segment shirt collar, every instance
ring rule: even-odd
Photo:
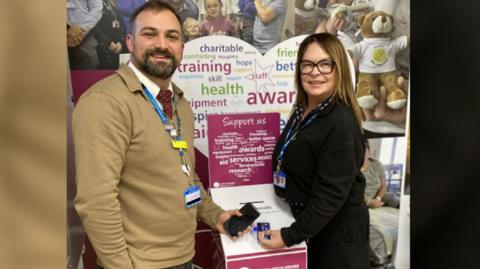
[[[157,96],[160,90],[159,86],[146,76],[130,61],[128,64],[129,68],[130,67],[137,77],[142,85],[144,85],[153,96]],[[169,90],[173,93],[172,83],[170,82],[167,88]]]

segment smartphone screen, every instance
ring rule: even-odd
[[[250,203],[246,203],[239,211],[242,213],[242,217],[234,216],[233,216],[224,223],[224,227],[226,231],[230,233],[230,235],[235,236],[241,231],[245,230],[248,226],[252,224],[260,215],[260,214],[254,206]]]

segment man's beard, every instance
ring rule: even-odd
[[[155,48],[153,49],[148,49],[145,53],[143,62],[140,67],[145,73],[156,78],[166,79],[172,76],[178,66],[178,61],[176,57],[167,50],[163,50],[159,48]],[[169,63],[161,62],[155,63],[150,60],[150,56],[154,56],[155,55],[161,55],[170,58],[171,62]]]

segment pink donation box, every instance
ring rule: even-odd
[[[277,139],[279,135],[279,113],[260,113],[250,114],[208,115],[208,135],[209,157],[210,190],[212,199],[224,209],[239,209],[246,203],[252,203],[261,214],[251,226],[256,227],[259,222],[268,223],[271,229],[278,229],[289,226],[295,221],[288,206],[275,195],[273,185],[271,157]],[[217,233],[213,235],[214,252],[213,261],[213,268],[219,269],[307,269],[307,245],[303,242],[292,247],[272,251],[262,248],[258,240],[256,230],[233,241],[228,236]]]

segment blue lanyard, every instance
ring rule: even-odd
[[[284,144],[283,144],[279,153],[277,157],[278,162],[277,166],[277,170],[280,170],[282,160],[285,152],[289,144],[295,140],[298,133],[311,123],[318,115],[321,111],[325,109],[331,102],[332,96],[330,96],[327,100],[318,105],[316,109],[307,115],[308,120],[299,126],[300,121],[300,117],[295,117],[286,135]]]
[[[161,121],[164,125],[167,132],[171,138],[170,133],[168,126],[172,126],[174,128],[173,124],[169,124],[169,120],[162,109],[161,109],[156,100],[147,88],[143,85],[142,84],[144,92],[147,94],[149,100],[157,114],[160,118]],[[178,114],[175,95],[173,97],[174,111],[177,121],[178,136],[174,137],[176,141],[182,140],[181,135],[182,131],[180,118]],[[184,150],[181,148],[179,148],[179,156],[181,157],[183,164],[187,164],[186,163],[184,156]]]
[[[150,102],[153,106],[153,107],[157,114],[160,118],[162,122],[165,126],[169,125],[169,120],[166,116],[162,109],[158,104],[156,100],[147,88],[143,85],[144,92],[146,93],[148,97]],[[177,117],[177,124],[180,130],[180,119],[178,116],[176,106],[176,100],[174,95],[173,97],[174,109],[176,117]]]

